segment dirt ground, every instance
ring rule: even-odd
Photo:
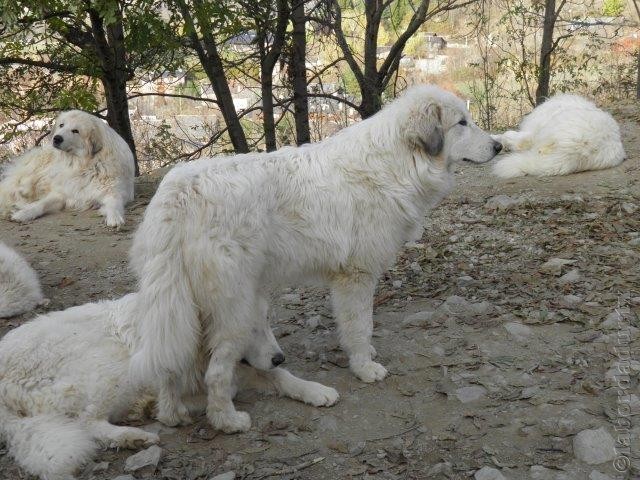
[[[222,478],[381,479],[627,479],[640,478],[639,322],[640,302],[640,116],[637,109],[620,105],[613,109],[622,126],[629,159],[620,168],[547,179],[524,178],[506,181],[490,176],[489,168],[460,168],[457,189],[428,217],[422,242],[407,246],[381,281],[376,299],[374,344],[381,362],[389,368],[390,376],[378,384],[364,384],[351,375],[337,343],[326,290],[291,287],[273,300],[272,323],[287,357],[285,366],[295,373],[337,388],[342,398],[334,408],[317,408],[251,391],[240,393],[236,405],[251,414],[253,424],[249,433],[233,435],[216,434],[202,417],[192,426],[173,429],[154,424],[149,427],[160,431],[162,456],[157,466],[133,472],[133,478],[207,480],[227,472]],[[126,227],[118,232],[107,229],[96,212],[56,214],[23,226],[0,220],[0,238],[23,253],[39,273],[50,304],[38,313],[66,308],[98,299],[117,297],[134,289],[134,280],[127,266],[127,254],[134,231],[161,175],[139,178],[135,203],[129,209]],[[124,462],[134,451],[102,451],[80,476],[84,479],[113,479],[124,474]],[[28,479],[10,459],[0,443],[0,479]],[[31,314],[0,322],[0,335],[30,319]],[[588,431],[602,427],[611,435],[599,436],[591,449],[584,446]],[[618,441],[615,458],[606,453],[608,443]]]

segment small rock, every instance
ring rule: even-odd
[[[210,478],[209,480],[234,480],[236,476],[236,475],[235,471],[227,471],[229,472],[222,473]]]
[[[449,462],[443,462],[436,464],[429,468],[427,472],[427,478],[431,478],[437,475],[444,475],[448,478],[453,474],[452,467]]]
[[[563,266],[568,265],[575,263],[575,260],[564,259],[560,258],[551,258],[541,266],[539,270],[544,273],[555,275],[557,276],[561,274],[562,268]]]
[[[109,462],[100,462],[93,465],[92,472],[101,472],[107,470],[109,466]]]
[[[116,477],[112,480],[137,480],[131,475],[120,475]]]
[[[598,471],[594,470],[590,473],[589,478],[589,480],[614,480],[609,476],[601,473]]]
[[[289,293],[281,296],[281,299],[282,303],[287,304],[298,305],[302,304],[301,298],[300,294],[296,293]]]
[[[457,284],[460,286],[467,286],[473,283],[473,279],[471,276],[465,275],[457,278]]]
[[[315,330],[321,323],[321,318],[319,315],[315,315],[308,318],[307,318],[306,322],[306,326],[311,330]]]
[[[581,304],[583,300],[581,296],[573,295],[569,294],[571,295],[565,295],[561,297],[560,302],[563,306],[567,307],[572,308]]]
[[[463,317],[474,313],[472,306],[465,298],[455,295],[453,295],[448,297],[442,305],[437,309],[441,312],[447,315],[450,315],[458,317]]]
[[[424,326],[428,324],[432,319],[434,312],[432,311],[421,311],[408,316],[407,316],[403,322],[403,325],[406,326],[410,325],[413,326]]]
[[[560,199],[563,201],[574,202],[583,202],[584,200],[582,196],[582,195],[575,193],[571,193],[569,194],[565,194],[561,195]]]
[[[640,237],[636,237],[628,241],[628,245],[633,246],[640,246]]]
[[[400,289],[402,286],[402,281],[398,280],[394,281],[392,283],[393,288],[398,289]]]
[[[584,430],[578,433],[574,438],[573,443],[574,455],[580,460],[588,464],[593,465],[600,464],[612,460],[615,456],[615,441],[604,427],[596,429]]]
[[[474,477],[475,480],[506,480],[506,476],[505,478],[499,470],[491,467],[485,466],[479,470],[475,472]]]
[[[560,278],[559,281],[562,284],[576,283],[577,282],[581,279],[581,276],[578,270],[579,269],[572,269]]]
[[[125,466],[124,470],[127,472],[135,471],[148,466],[157,466],[162,454],[162,449],[156,445],[154,445],[133,455],[127,458],[125,462]]]
[[[480,386],[469,386],[467,387],[463,387],[456,390],[455,394],[459,401],[463,403],[467,403],[478,400],[482,398],[486,395],[487,391],[484,387]]]
[[[410,269],[416,274],[422,274],[423,272],[423,270],[421,266],[416,262],[412,262],[409,266]]]
[[[486,315],[492,313],[495,309],[493,305],[490,302],[486,301],[476,303],[472,304],[472,309],[476,315]]]
[[[622,210],[626,213],[631,214],[637,211],[639,207],[635,204],[630,202],[623,202],[621,205],[621,210]]]
[[[499,211],[507,210],[522,203],[521,199],[510,197],[506,195],[498,195],[489,198],[484,206],[485,209],[490,211],[501,210]]]
[[[540,465],[535,465],[530,467],[530,480],[569,480],[569,477],[565,474],[556,470],[549,469]]]
[[[523,342],[527,340],[531,336],[532,332],[531,328],[525,325],[518,322],[509,322],[504,325],[504,327],[515,340],[519,342]]]

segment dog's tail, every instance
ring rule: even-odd
[[[92,458],[97,448],[97,444],[88,431],[78,422],[64,416],[43,414],[29,417],[20,417],[0,403],[0,437],[4,438],[7,444],[9,453],[21,467],[32,474],[48,480],[59,480],[72,478],[75,471]]]
[[[131,362],[131,375],[138,381],[158,380],[168,374],[176,374],[180,377],[194,371],[194,363],[197,356],[200,338],[199,311],[195,303],[190,281],[185,265],[182,249],[184,247],[181,228],[167,228],[166,221],[156,218],[156,211],[149,211],[136,235],[131,252],[132,263],[139,279],[139,289],[134,310],[140,347],[133,356]]]

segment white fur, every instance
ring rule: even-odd
[[[269,290],[281,284],[315,281],[330,285],[341,345],[349,355],[351,370],[366,383],[382,379],[387,370],[371,359],[373,295],[378,276],[391,265],[399,248],[421,230],[425,211],[439,202],[452,187],[451,161],[464,160],[481,163],[494,157],[498,143],[472,123],[462,101],[437,87],[421,86],[412,89],[371,118],[350,127],[320,143],[266,153],[240,155],[222,159],[204,159],[175,167],[160,184],[135,237],[130,257],[140,283],[138,314],[143,346],[131,362],[141,378],[159,378],[161,391],[180,388],[176,379],[186,379],[192,371],[203,336],[212,355],[205,377],[209,395],[207,413],[213,425],[228,431],[247,423],[247,415],[234,409],[228,386],[234,369],[256,323],[266,318]]]
[[[57,118],[51,135],[52,143],[29,151],[9,163],[0,176],[0,215],[9,216],[13,221],[25,222],[63,209],[82,210],[99,208],[108,226],[118,227],[124,224],[124,206],[134,198],[134,161],[132,152],[124,140],[112,129],[98,118],[85,112],[74,110],[61,113]],[[56,137],[63,140],[54,147]]]
[[[0,318],[5,318],[21,314],[31,310],[37,306],[45,302],[41,289],[37,274],[23,257],[0,241]]]
[[[113,448],[135,448],[159,442],[158,436],[137,428],[111,424],[124,420],[134,407],[156,393],[143,384],[131,381],[129,374],[130,355],[139,344],[133,315],[136,294],[130,294],[118,300],[87,304],[42,316],[9,332],[0,342],[0,438],[7,442],[9,452],[26,471],[47,480],[70,479],[78,468],[92,458],[98,446]],[[332,388],[299,379],[279,367],[266,371],[252,374],[262,387],[271,386],[279,393],[318,406],[333,405],[338,399],[338,393]],[[256,328],[252,349],[269,355],[280,350],[266,323]],[[181,413],[183,422],[190,422],[190,413],[186,410]],[[203,407],[195,403],[193,414]],[[158,397],[159,404],[166,400]]]
[[[599,109],[591,102],[577,95],[561,94],[553,97],[534,109],[521,123],[519,131],[509,131],[495,137],[509,153],[498,161],[494,167],[494,174],[506,178],[526,175],[545,176],[564,175],[576,172],[609,168],[620,164],[625,158],[625,153],[618,124],[610,114]]]

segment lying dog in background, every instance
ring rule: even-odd
[[[158,436],[140,429],[112,424],[126,419],[133,407],[156,392],[129,379],[129,356],[139,345],[135,324],[136,320],[132,315],[137,294],[130,294],[120,299],[88,304],[41,316],[9,332],[0,342],[0,437],[7,442],[8,451],[25,470],[44,479],[70,478],[77,469],[94,455],[98,445],[113,448],[139,448],[159,441]],[[318,406],[333,405],[338,399],[338,393],[332,388],[297,378],[282,368],[273,368],[285,358],[265,321],[262,326],[256,326],[241,355],[251,366],[266,370],[251,373],[252,368],[246,367],[250,382],[264,388],[275,388],[276,393]],[[205,405],[195,397],[192,408],[195,413],[201,413]],[[167,399],[160,397],[158,401],[160,410]],[[186,410],[180,413],[186,418],[190,413]]]
[[[56,120],[52,133],[52,144],[36,147],[10,162],[3,170],[0,176],[0,215],[9,216],[13,221],[25,222],[63,209],[82,210],[99,208],[109,227],[118,227],[124,224],[124,206],[134,198],[134,161],[132,152],[124,140],[112,129],[98,118],[85,112],[74,110],[61,113]]]
[[[577,95],[561,94],[551,98],[537,107],[522,120],[519,131],[509,131],[494,137],[502,143],[507,154],[494,165],[494,174],[506,178],[526,175],[545,176],[563,175],[581,171],[603,169],[619,165],[625,158],[625,153],[618,124],[610,114],[599,109],[591,102]]]
[[[0,318],[7,318],[27,312],[46,301],[42,293],[37,274],[23,257],[0,241]]]
[[[347,128],[320,143],[268,153],[247,154],[218,159],[204,159],[177,166],[163,180],[150,203],[135,238],[130,257],[140,283],[136,318],[141,344],[131,363],[140,378],[156,378],[161,391],[177,391],[173,396],[180,401],[180,382],[197,371],[197,353],[204,342],[212,354],[205,378],[208,390],[207,416],[214,427],[228,431],[245,431],[251,426],[248,414],[236,411],[227,385],[252,336],[251,331],[267,317],[269,289],[291,282],[321,282],[330,286],[341,345],[349,355],[350,369],[366,383],[383,379],[387,369],[372,360],[373,296],[378,277],[393,263],[400,247],[422,231],[425,212],[443,198],[453,186],[452,163],[458,161],[481,163],[491,160],[502,147],[473,123],[462,100],[434,86],[414,87],[373,117]]]

